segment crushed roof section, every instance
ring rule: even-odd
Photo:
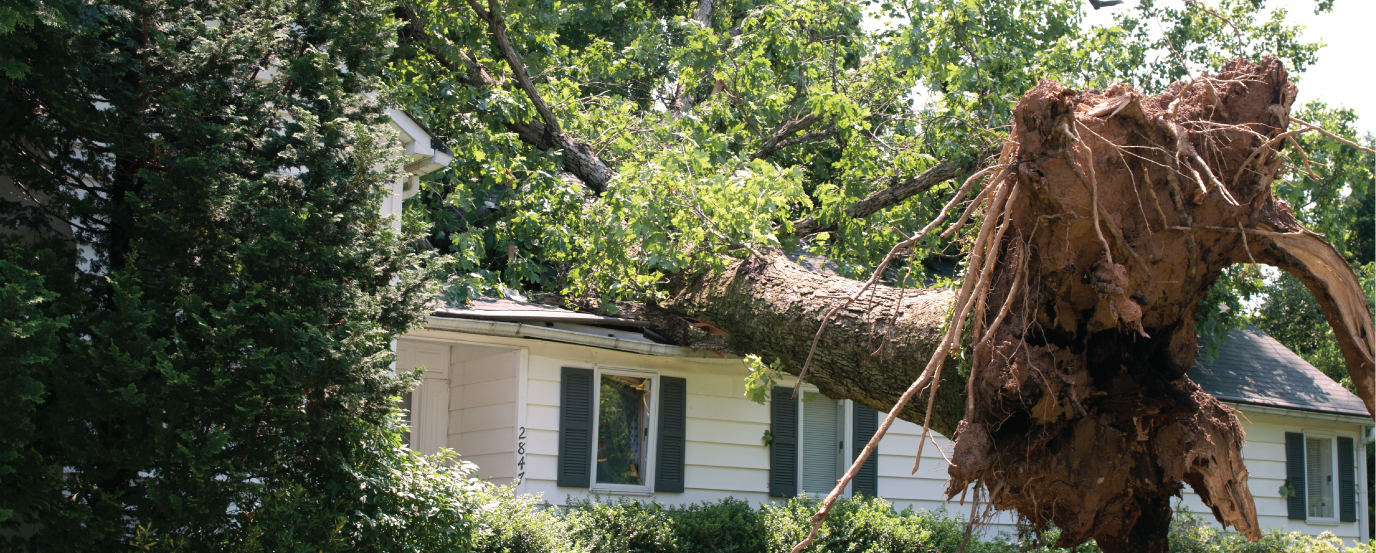
[[[438,306],[434,312],[435,316],[507,322],[530,323],[573,323],[578,324],[641,328],[652,326],[649,322],[583,313],[551,306],[499,298],[480,298],[472,301],[470,305],[459,307]]]
[[[1221,400],[1242,403],[1319,412],[1370,417],[1359,398],[1277,341],[1254,326],[1243,329],[1230,331],[1228,342],[1220,345],[1217,359],[1205,361],[1205,349],[1201,346],[1189,376],[1207,392]]]

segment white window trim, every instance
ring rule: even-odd
[[[593,378],[594,386],[593,411],[594,415],[591,448],[591,459],[589,471],[590,492],[610,495],[653,496],[656,443],[659,412],[658,396],[660,383],[658,372],[620,367],[595,365]],[[597,446],[599,442],[600,422],[600,401],[601,379],[603,374],[626,376],[651,379],[650,396],[650,406],[647,427],[648,431],[644,437],[644,473],[645,485],[610,484],[597,482]]]
[[[809,385],[802,385],[799,391],[799,398],[795,400],[797,425],[795,432],[797,438],[795,468],[795,490],[803,490],[804,442],[806,438],[804,430],[805,419],[804,410],[802,405],[805,394],[818,394],[827,399],[816,387]],[[838,479],[845,474],[851,465],[849,453],[853,443],[852,400],[840,400],[842,416],[839,429],[844,443],[838,456]],[[841,497],[851,497],[853,489],[853,482],[848,482]],[[818,492],[816,498],[820,499],[826,497],[832,489],[828,489],[824,492]]]
[[[1341,479],[1338,467],[1337,435],[1333,432],[1320,430],[1304,430],[1303,434],[1304,438],[1304,450],[1303,468],[1305,472],[1305,488],[1306,492],[1305,503],[1305,523],[1310,524],[1336,526],[1340,524],[1341,506],[1341,497],[1339,488]],[[1311,437],[1329,439],[1333,481],[1331,489],[1333,496],[1333,517],[1314,517],[1309,515],[1308,493],[1310,486],[1308,479],[1308,439]]]

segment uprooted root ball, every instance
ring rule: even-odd
[[[1035,523],[1060,526],[1062,546],[1097,538],[1104,551],[1149,551],[1164,548],[1170,501],[1186,481],[1210,505],[1219,521],[1254,539],[1260,535],[1240,448],[1244,433],[1231,410],[1203,391],[1187,377],[1197,348],[1193,313],[1225,267],[1233,263],[1269,262],[1299,276],[1322,302],[1357,379],[1370,380],[1373,338],[1364,300],[1349,297],[1355,278],[1330,246],[1297,224],[1288,205],[1272,196],[1269,189],[1283,161],[1273,151],[1289,124],[1289,112],[1296,90],[1279,60],[1269,57],[1258,64],[1233,60],[1218,74],[1176,83],[1159,96],[1145,97],[1127,86],[1077,92],[1045,80],[1022,98],[1014,113],[1015,170],[1000,184],[1014,187],[1021,200],[1008,203],[1009,217],[983,308],[975,312],[975,337],[994,333],[975,350],[965,418],[957,431],[949,494],[959,494],[970,482],[981,482],[997,509],[1016,509]]]

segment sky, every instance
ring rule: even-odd
[[[1332,11],[1316,16],[1314,12],[1315,0],[1267,0],[1266,9],[1287,8],[1289,20],[1306,26],[1300,38],[1305,41],[1319,40],[1327,44],[1318,53],[1318,62],[1307,69],[1298,82],[1299,92],[1295,104],[1300,105],[1314,99],[1324,100],[1331,106],[1342,106],[1355,109],[1360,117],[1358,128],[1361,133],[1376,133],[1376,0],[1335,0]],[[1089,9],[1085,25],[1111,25],[1114,10],[1131,8],[1135,0],[1127,0],[1122,5],[1096,10]],[[1184,6],[1184,0],[1164,0],[1163,4]]]

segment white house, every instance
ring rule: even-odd
[[[789,400],[795,381],[783,380],[764,406],[745,398],[742,360],[667,344],[643,323],[506,300],[480,300],[469,308],[440,308],[423,328],[400,338],[398,368],[424,367],[423,382],[407,401],[412,414],[411,446],[425,454],[447,446],[478,465],[480,475],[500,484],[516,483],[517,493],[542,494],[550,503],[563,504],[568,497],[626,496],[672,504],[717,500],[731,495],[756,505],[803,492],[826,494],[874,431],[879,413],[847,401],[829,399],[804,386],[801,403]],[[1258,330],[1238,331],[1213,363],[1200,362],[1191,374],[1204,388],[1238,409],[1249,439],[1242,448],[1262,525],[1315,534],[1328,531],[1346,539],[1366,539],[1364,477],[1363,442],[1373,424],[1360,400]],[[882,440],[878,454],[848,491],[880,495],[899,506],[967,513],[971,506],[943,502],[949,442],[939,436],[924,450],[920,471],[910,474],[921,433],[920,426],[900,420]],[[1012,516],[1000,512],[986,534],[1011,529]],[[1191,493],[1184,502],[1210,521],[1209,510]],[[1297,493],[1282,497],[1281,483]]]

